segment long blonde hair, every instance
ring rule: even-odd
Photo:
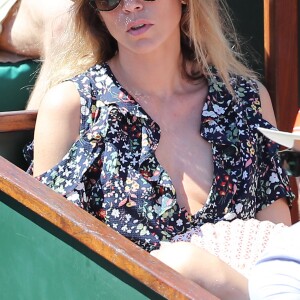
[[[196,80],[200,78],[202,74],[207,75],[210,69],[209,66],[214,65],[230,91],[231,89],[229,85],[229,74],[235,74],[255,78],[255,74],[252,70],[248,68],[246,62],[239,49],[239,43],[228,10],[227,6],[223,0],[189,0],[187,4],[183,5],[183,9],[181,23],[181,44],[183,59],[183,72],[184,76],[191,80]],[[47,67],[48,71],[47,78],[48,82],[44,85],[47,89],[61,82],[85,71],[90,67],[97,63],[102,63],[112,58],[118,50],[118,46],[116,40],[111,36],[95,11],[90,5],[88,0],[74,0],[74,4],[70,11],[70,19],[67,25],[64,33],[52,48],[51,55],[51,68]],[[187,67],[192,62],[192,70]]]

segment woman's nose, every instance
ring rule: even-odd
[[[123,0],[121,4],[124,12],[132,12],[137,10],[141,10],[143,7],[142,1],[140,0]]]

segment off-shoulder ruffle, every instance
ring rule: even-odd
[[[38,179],[105,222],[147,250],[157,247],[160,240],[167,240],[177,234],[184,232],[192,226],[209,222],[213,223],[223,220],[232,220],[236,218],[247,219],[254,217],[256,213],[279,198],[286,197],[290,204],[294,197],[289,186],[288,178],[282,168],[277,154],[278,145],[264,137],[256,127],[274,128],[271,124],[262,119],[258,89],[254,81],[238,76],[232,76],[231,84],[235,92],[233,97],[226,88],[224,83],[218,78],[216,70],[212,69],[212,76],[208,78],[209,92],[202,111],[200,135],[212,145],[212,150],[215,176],[207,202],[203,208],[193,216],[188,215],[187,210],[178,207],[175,189],[169,176],[156,159],[155,153],[160,137],[160,128],[139,105],[119,84],[107,65],[95,65],[87,72],[72,79],[79,91],[81,103],[81,117],[80,138],[72,146],[60,163],[38,177]]]

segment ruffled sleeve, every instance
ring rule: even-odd
[[[255,134],[257,137],[257,181],[256,196],[257,212],[281,198],[286,198],[290,207],[295,197],[290,186],[289,178],[282,166],[280,159],[278,155],[279,145],[273,141],[267,138],[260,132],[256,129],[259,127],[276,130],[276,128],[267,121],[262,118],[260,97],[259,96],[257,83],[252,81],[253,89],[253,97],[249,99],[255,99],[247,111],[250,127],[255,128]]]
[[[295,196],[292,191],[289,183],[289,179],[284,169],[282,168],[280,159],[278,155],[279,145],[265,137],[258,130],[258,142],[259,142],[261,151],[258,152],[258,178],[256,194],[257,200],[257,211],[259,211],[265,207],[271,204],[276,200],[282,198],[286,198],[288,202],[289,206],[291,206]],[[261,127],[272,129],[276,129],[266,121],[261,121]]]
[[[93,85],[96,83],[87,76],[82,75],[72,79],[80,95],[81,118],[80,131],[80,136],[78,140],[74,142],[70,149],[59,163],[55,166],[41,175],[37,176],[37,179],[65,197],[77,205],[87,210],[90,205],[86,195],[86,191],[87,179],[85,175],[87,171],[93,164],[96,159],[100,157],[104,149],[104,140],[108,130],[111,116],[112,116],[111,110],[115,110],[115,106],[106,106],[101,102],[96,94]],[[32,158],[34,143],[26,149],[27,156]],[[27,172],[33,174],[33,160]]]
[[[233,97],[215,71],[215,76],[209,77],[209,94],[202,113],[201,136],[212,145],[214,172],[214,179],[208,203],[213,209],[211,220],[219,220],[223,219],[230,220],[237,218],[247,219],[255,217],[256,213],[280,198],[286,198],[290,206],[294,197],[289,184],[289,179],[282,167],[278,155],[279,146],[262,135],[257,129],[258,127],[273,128],[271,124],[262,118],[261,105],[258,88],[255,81],[239,76],[232,76],[231,83],[234,93]]]

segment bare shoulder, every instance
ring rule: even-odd
[[[63,113],[64,114],[72,113],[78,110],[80,106],[80,97],[75,85],[73,82],[66,81],[55,86],[49,89],[42,101],[39,109],[39,113],[45,110],[49,113],[53,112],[57,114]]]
[[[62,132],[64,127],[66,130],[66,134],[73,138],[78,135],[80,120],[80,97],[76,87],[73,82],[63,82],[53,87],[46,93],[44,98],[43,98],[40,106],[38,112],[36,127],[36,131],[42,130],[40,131],[50,130],[49,125],[50,123],[53,131],[59,130],[58,131]]]
[[[268,90],[266,88],[261,82],[258,81],[256,82],[258,86],[261,103],[262,113],[263,118],[269,122],[274,126],[276,126],[276,121],[272,103]]]
[[[40,105],[38,112],[34,135],[35,144],[34,149],[34,159],[35,163],[34,172],[35,176],[44,172],[58,163],[68,151],[73,143],[79,138],[80,118],[80,97],[74,83],[70,82],[64,82],[52,88],[47,92]]]

